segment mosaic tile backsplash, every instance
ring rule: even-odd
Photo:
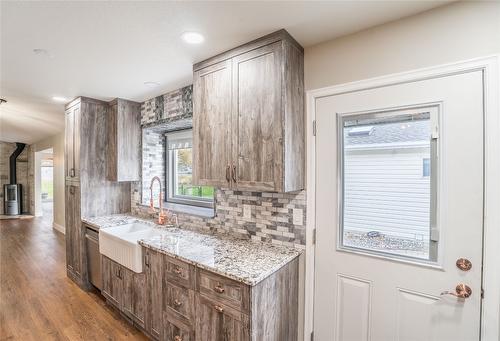
[[[206,218],[182,213],[178,214],[180,224],[187,229],[230,233],[241,237],[304,249],[305,245],[306,199],[306,191],[291,193],[275,193],[236,191],[217,188],[215,199],[215,218]],[[165,147],[164,132],[190,127],[192,116],[192,86],[186,87],[146,101],[141,106],[143,132],[142,147],[143,156],[142,175],[143,182],[132,184],[132,213],[149,218],[153,216],[148,207],[150,194],[149,187],[151,178],[157,174],[164,183],[165,175]],[[159,205],[155,198],[155,206]],[[154,198],[159,195],[156,191]]]

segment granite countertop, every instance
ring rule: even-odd
[[[208,270],[252,286],[263,280],[300,255],[301,251],[293,248],[239,238],[228,234],[209,234],[187,230],[180,228],[169,228],[157,225],[152,221],[129,215],[120,214],[107,216],[81,219],[85,223],[99,229],[130,223],[136,221],[146,222],[165,232],[160,236],[140,240],[139,244],[143,246],[195,265],[200,268]]]

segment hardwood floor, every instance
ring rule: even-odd
[[[65,258],[65,236],[53,230],[50,222],[41,218],[24,220],[0,220],[0,340],[148,340],[143,334],[123,320],[118,313],[106,305],[99,292],[85,292],[66,277]]]

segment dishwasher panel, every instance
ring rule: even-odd
[[[99,233],[91,228],[87,227],[85,235],[88,270],[89,278],[90,282],[96,287],[101,290],[102,286],[101,269],[101,256],[99,252]]]

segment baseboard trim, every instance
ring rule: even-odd
[[[53,223],[53,229],[54,229],[59,232],[63,234],[65,234],[65,227],[58,224],[54,222]]]

